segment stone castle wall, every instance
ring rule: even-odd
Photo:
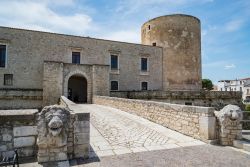
[[[35,118],[35,114],[39,111],[37,110],[32,109],[28,109],[26,110],[0,110],[0,157],[10,157],[14,154],[14,150],[17,149],[20,157],[26,157],[35,156],[37,153],[36,141],[37,137],[37,128]]]
[[[24,89],[6,88],[8,89],[3,88],[1,89],[0,87],[0,110],[13,109],[21,109],[19,108],[25,109],[36,108],[40,108],[42,107],[43,99],[43,95],[42,97],[43,90],[41,89]]]
[[[37,144],[37,138],[38,134],[37,127],[37,117],[38,109],[27,109],[25,110],[0,110],[0,159],[3,157],[10,157],[14,154],[14,150],[17,149],[20,157],[33,157],[37,155],[37,154],[46,155],[46,150],[38,151]],[[79,113],[77,108],[71,107],[75,104],[64,97],[60,97],[60,105],[70,110],[69,131],[67,141],[67,155],[69,159],[76,158],[87,158],[89,153],[90,131],[90,113],[87,111]],[[63,157],[40,157],[40,161],[55,160],[59,160]],[[57,152],[57,149],[51,151]]]
[[[226,92],[218,91],[116,91],[112,91],[109,96],[116,97],[125,98],[136,99],[140,99],[154,101],[169,103],[180,104],[185,105],[185,104],[189,105],[200,106],[209,107],[213,107],[217,110],[221,109],[225,106],[229,104],[240,105],[242,104],[241,99],[241,92],[237,92],[225,91]]]
[[[162,48],[136,44],[97,39],[92,38],[57,34],[26,30],[16,29],[12,28],[0,27],[0,42],[7,45],[7,64],[6,68],[0,68],[0,88],[22,88],[43,89],[44,71],[49,70],[44,68],[43,61],[50,61],[66,63],[72,63],[72,51],[79,51],[81,54],[81,64],[90,65],[110,65],[110,54],[116,54],[119,58],[119,69],[113,73],[110,73],[110,80],[118,80],[120,84],[119,85],[119,90],[140,90],[140,81],[149,81],[149,88],[155,90],[160,90],[162,87],[162,66],[161,62],[162,58]],[[149,72],[146,74],[140,74],[140,58],[146,55],[149,59]],[[3,74],[13,74],[13,86],[7,86],[3,85]]]
[[[216,124],[216,120],[214,114],[214,108],[205,107],[189,106],[173,104],[164,103],[158,102],[129,99],[111,97],[97,96],[93,96],[93,103],[112,107],[117,108],[130,113],[135,114],[149,120],[166,127],[177,131],[192,137],[208,142],[208,141],[216,139],[216,130],[215,128]]]

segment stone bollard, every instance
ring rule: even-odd
[[[241,122],[243,115],[241,110],[238,106],[234,105],[228,105],[219,111],[215,111],[215,116],[216,116],[219,128],[219,136],[220,144],[223,145],[227,145],[232,146],[234,140],[242,139],[242,126]]]
[[[57,105],[51,105],[53,106],[48,106],[44,107],[42,111],[38,114],[38,123],[37,127],[38,133],[37,143],[38,147],[38,151],[37,158],[39,163],[47,162],[62,161],[68,160],[67,152],[67,145],[68,133],[70,118],[70,114],[69,110],[61,106]]]

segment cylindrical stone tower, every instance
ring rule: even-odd
[[[180,14],[175,14],[173,15],[168,15],[155,18],[143,24],[141,31],[141,36],[142,44],[157,46],[163,47],[163,90],[201,90],[201,39],[200,20],[197,18],[192,16]]]

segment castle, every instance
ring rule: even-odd
[[[84,37],[59,34],[27,30],[4,27],[0,27],[0,48],[1,54],[0,61],[0,89],[4,91],[6,96],[15,96],[15,104],[24,107],[31,104],[25,104],[25,97],[30,98],[33,102],[34,107],[42,105],[56,103],[59,97],[63,95],[76,102],[91,102],[92,95],[109,95],[110,90],[115,91],[148,90],[197,90],[201,89],[201,43],[200,21],[196,17],[185,15],[178,14],[163,16],[150,20],[143,25],[141,32],[142,44],[136,44]],[[3,106],[7,105],[11,105],[9,100],[2,99]]]

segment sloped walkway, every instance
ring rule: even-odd
[[[112,108],[93,104],[89,105],[78,105],[79,112],[85,111],[89,111],[91,115],[90,141],[91,145],[90,159],[86,160],[74,160],[70,161],[70,166],[81,167],[167,167],[177,167],[181,166],[186,167],[219,167],[223,166],[232,167],[249,167],[250,161],[250,153],[229,147],[225,147],[209,145],[197,140],[166,128],[152,122],[131,114]],[[22,164],[19,167],[38,167],[42,166],[35,162]]]
[[[206,144],[200,141],[184,135],[142,118],[111,107],[104,106],[92,104],[88,105],[86,104],[81,106],[82,110],[89,111],[91,115],[91,119],[90,139],[91,147],[90,157],[98,156],[98,157],[123,154],[157,150],[177,148],[189,146],[203,145]]]

